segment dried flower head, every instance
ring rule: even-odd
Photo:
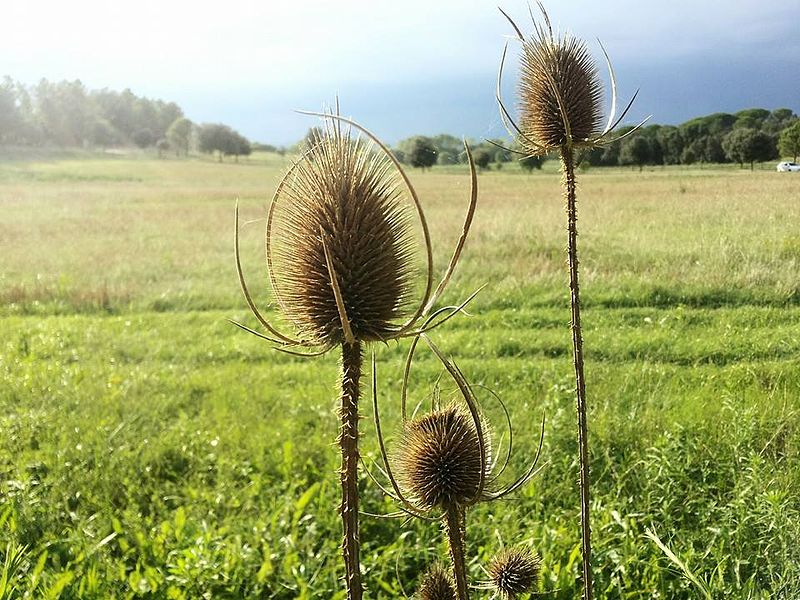
[[[519,87],[520,128],[523,134],[522,141],[531,140],[540,148],[557,148],[569,144],[576,146],[589,143],[601,131],[601,105],[603,89],[594,62],[583,41],[569,35],[555,37],[550,29],[545,31],[537,27],[537,35],[526,39],[522,44],[522,54]]]
[[[376,152],[373,144],[351,137],[350,132],[332,125],[316,139],[285,183],[271,223],[271,234],[275,240],[272,266],[276,294],[286,314],[296,325],[300,337],[325,345],[339,344],[346,338],[339,307],[342,303],[354,338],[361,341],[376,341],[391,338],[397,320],[409,314],[414,271],[415,247],[407,207],[402,200],[402,183],[388,158]],[[331,281],[331,273],[336,275],[340,299]]]
[[[275,344],[281,350],[299,354],[296,348],[312,348],[310,355],[321,354],[342,343],[381,341],[414,336],[442,324],[461,310],[476,294],[470,296],[461,304],[431,312],[453,274],[468,235],[477,202],[477,176],[469,147],[465,144],[471,175],[471,195],[463,230],[441,281],[434,289],[432,247],[427,223],[418,195],[399,162],[382,142],[365,128],[340,114],[305,113],[325,118],[325,127],[310,137],[305,152],[291,165],[275,192],[267,214],[266,247],[268,276],[281,314],[296,326],[293,336],[279,331],[259,311],[245,282],[239,252],[238,207],[236,214],[236,264],[242,291],[251,310],[267,333],[261,333],[234,321],[235,325]],[[422,296],[416,308],[412,304],[418,249],[424,250],[425,278]],[[422,241],[413,236],[412,217],[418,217]],[[350,134],[355,128],[363,137]]]
[[[382,430],[376,387],[373,380],[373,415],[384,471],[391,485],[391,492],[373,478],[383,490],[400,504],[401,513],[427,518],[435,510],[441,510],[443,514],[453,509],[461,511],[478,502],[498,500],[522,487],[538,472],[537,467],[543,444],[544,424],[543,419],[538,449],[527,469],[512,483],[500,488],[498,481],[511,461],[512,451],[510,418],[503,402],[496,394],[487,390],[499,403],[507,417],[509,441],[501,460],[493,460],[490,427],[482,415],[472,388],[458,367],[442,353],[427,335],[423,334],[413,342],[407,358],[404,380],[401,387],[401,411],[403,427],[393,461],[389,459]],[[423,339],[439,360],[458,388],[459,401],[416,418],[407,418],[406,401],[408,376],[419,339]],[[373,355],[372,366],[374,378],[376,363]]]
[[[500,91],[502,75],[507,49],[503,52],[497,84],[497,98],[506,127],[517,139],[525,155],[540,156],[555,150],[570,148],[592,148],[610,143],[628,135],[643,125],[646,119],[632,130],[615,139],[606,139],[607,135],[622,121],[635,99],[636,93],[620,116],[616,118],[616,79],[608,55],[603,51],[609,71],[612,91],[611,109],[607,124],[603,127],[602,105],[603,87],[595,62],[583,41],[569,34],[556,35],[543,5],[537,1],[545,23],[539,23],[531,16],[534,22],[534,33],[527,38],[512,19],[501,9],[502,13],[510,22],[521,45],[519,92],[519,124],[515,122],[502,100]]]
[[[529,591],[536,585],[539,577],[541,562],[540,557],[526,548],[512,548],[501,551],[492,561],[488,570],[492,586],[503,598],[508,599],[512,598],[519,594]]]
[[[485,471],[488,461],[482,460],[481,440],[471,416],[466,410],[452,406],[443,410],[435,411],[406,423],[397,462],[400,481],[416,503],[425,509],[444,508],[469,504],[478,496],[482,477],[486,475]]]
[[[419,588],[415,597],[419,600],[456,600],[456,592],[453,581],[451,576],[443,566],[439,564],[435,564],[425,573],[421,581]]]

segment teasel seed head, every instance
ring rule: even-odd
[[[441,564],[435,564],[426,572],[422,579],[415,598],[419,600],[456,600],[456,592],[452,578],[446,569]]]
[[[460,507],[470,504],[478,499],[481,483],[481,470],[487,468],[489,461],[482,461],[480,439],[472,415],[460,407],[452,406],[409,421],[405,425],[397,462],[400,481],[415,503],[424,509]]]
[[[511,599],[522,593],[529,591],[536,585],[539,577],[541,562],[540,557],[527,548],[511,548],[501,551],[492,561],[488,570],[492,585],[502,598]]]
[[[402,201],[401,184],[390,161],[368,142],[352,137],[349,130],[330,124],[308,148],[283,186],[271,225],[270,235],[275,241],[272,256],[276,296],[286,316],[297,325],[301,339],[328,347],[346,341],[350,330],[355,341],[380,341],[392,337],[393,324],[407,313],[414,274],[414,243],[408,211]]]
[[[537,25],[537,34],[523,39],[519,87],[519,98],[521,141],[523,146],[531,146],[531,142],[539,148],[525,148],[533,153],[538,154],[566,146],[590,146],[600,133],[602,126],[602,101],[603,87],[593,59],[583,41],[570,35],[555,37],[548,21],[546,29]]]

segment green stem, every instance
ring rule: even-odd
[[[343,525],[343,541],[342,548],[346,572],[347,600],[362,600],[363,592],[360,570],[358,520],[359,503],[357,483],[357,471],[359,459],[358,446],[358,403],[360,392],[360,381],[362,362],[361,344],[357,342],[352,344],[342,343],[342,376],[340,416],[340,429],[338,440],[341,451],[341,475],[342,499],[340,509]]]
[[[445,524],[457,593],[458,600],[468,600],[468,585],[466,572],[465,549],[464,515],[462,510],[455,506],[451,506],[446,509],[445,516]]]
[[[579,443],[581,522],[583,578],[584,582],[583,600],[591,600],[593,596],[593,587],[591,565],[590,493],[587,411],[584,370],[583,345],[581,325],[578,269],[577,236],[576,185],[574,162],[574,154],[570,148],[562,147],[561,154],[564,192],[568,221],[568,254],[571,300],[571,327],[573,346],[573,358],[576,381],[578,433]]]

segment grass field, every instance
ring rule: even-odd
[[[240,164],[119,157],[80,156],[0,162],[0,598],[341,598],[335,404],[336,355],[304,360],[279,353],[226,322],[231,317],[253,325],[238,287],[232,253],[234,201],[242,206],[244,268],[263,305],[269,302],[263,266],[263,209],[285,164],[278,156],[260,156]],[[800,599],[800,177],[766,171],[660,168],[646,171],[597,169],[579,174],[579,222],[593,474],[593,523],[598,599]],[[572,600],[578,596],[579,548],[576,441],[565,258],[566,231],[557,175],[553,166],[531,176],[512,168],[480,174],[480,204],[461,267],[445,300],[452,303],[487,283],[469,312],[439,329],[436,339],[472,380],[496,390],[506,401],[515,424],[516,471],[535,450],[542,411],[547,415],[542,474],[512,499],[471,512],[468,541],[473,579],[501,544],[532,544],[543,557],[542,597]],[[442,549],[436,525],[364,518],[362,528],[364,578],[370,598],[396,598],[413,592],[418,575]],[[413,174],[432,228],[438,273],[442,271],[458,235],[468,192],[467,173],[456,168]],[[385,426],[396,425],[404,344],[377,348]],[[426,399],[441,369],[431,356],[421,353],[413,383],[414,401]],[[362,493],[364,511],[391,512],[393,506],[365,477]],[[363,454],[378,457],[369,419],[363,420]],[[649,536],[655,533],[697,581],[692,582]],[[486,397],[486,410],[501,436],[501,410]]]

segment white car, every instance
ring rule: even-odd
[[[780,162],[775,169],[779,172],[800,172],[800,164],[795,163],[786,161],[787,162]]]

